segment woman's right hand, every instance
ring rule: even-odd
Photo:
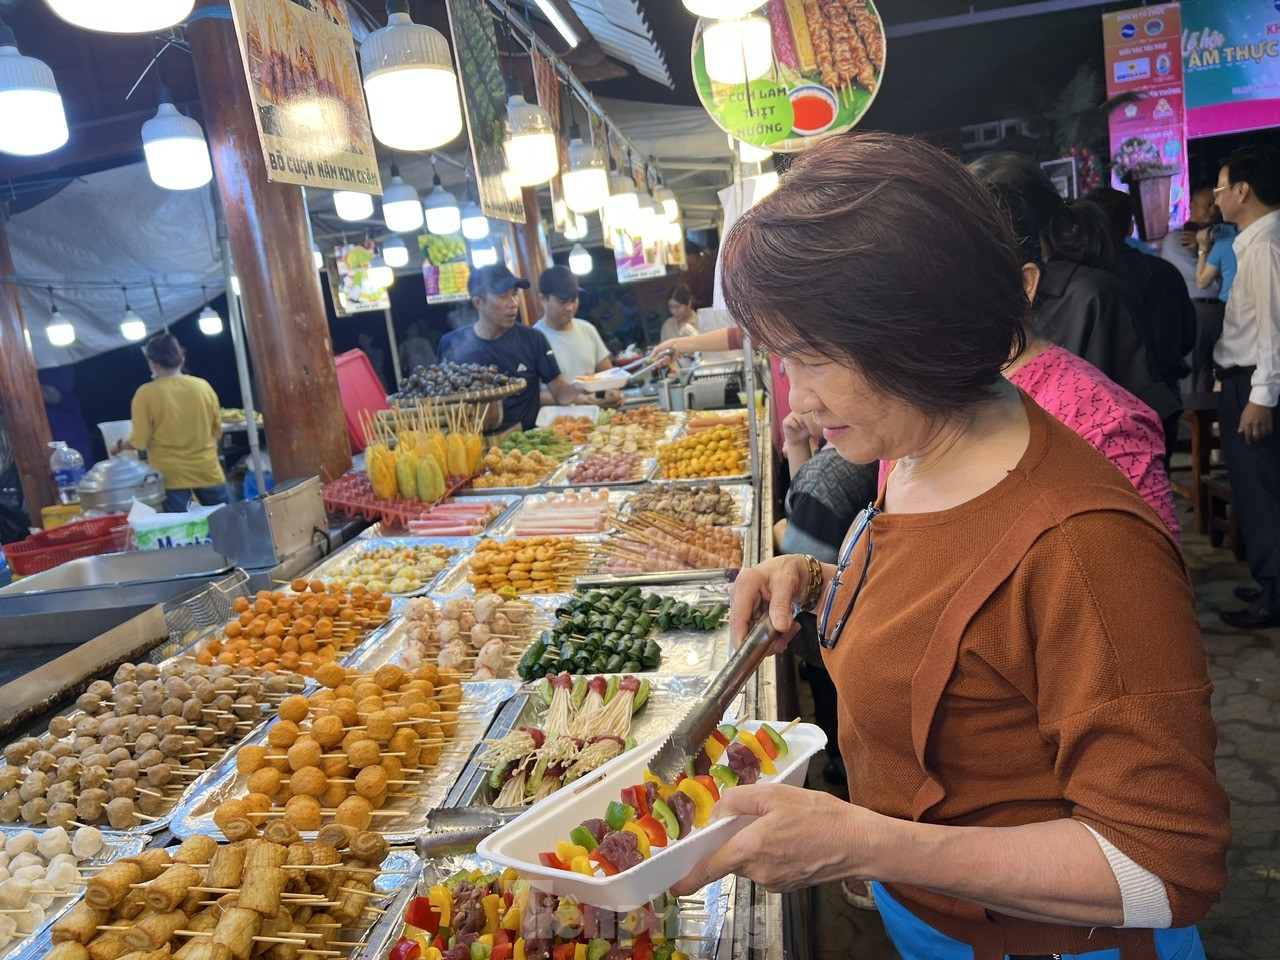
[[[746,635],[760,612],[767,609],[772,629],[776,636],[773,652],[778,653],[784,650],[799,628],[793,617],[793,605],[803,599],[808,587],[808,564],[803,556],[789,554],[773,558],[755,567],[740,571],[730,590],[730,609],[729,624],[731,641],[735,646]]]

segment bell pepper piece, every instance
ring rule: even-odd
[[[510,960],[512,953],[513,947],[510,943],[495,945],[490,956],[490,960]]]
[[[480,940],[476,940],[470,944],[470,956],[471,960],[490,960],[492,949],[490,945],[485,943]]]
[[[645,833],[652,847],[665,847],[668,842],[668,834],[664,825],[652,815],[646,815],[636,823]]]
[[[452,908],[452,895],[449,889],[443,886],[432,886],[429,891],[429,901],[436,909],[439,914],[439,927],[447,927],[451,926]]]
[[[477,941],[491,948],[494,944],[494,938],[492,934],[485,933],[477,937]]]
[[[588,855],[573,857],[570,866],[571,871],[579,873],[588,876],[594,876],[595,871],[592,867]]]
[[[526,960],[526,943],[525,938],[521,937],[516,940],[513,946],[512,956],[511,960]]]
[[[723,755],[727,745],[722,743],[717,737],[718,731],[708,738],[704,744],[704,749],[708,758],[712,764],[719,762]]]
[[[697,782],[702,784],[712,796],[714,801],[718,801],[720,797],[720,791],[714,779],[708,775],[700,775],[694,778]]]
[[[619,872],[615,865],[600,853],[599,849],[589,854],[589,860],[599,865],[607,876],[614,876]]]
[[[736,772],[726,765],[720,764],[712,765],[710,775],[717,784],[721,794],[729,788],[738,785],[740,778]]]
[[[493,942],[495,946],[507,944],[511,944],[513,939],[510,931],[500,926],[493,934]]]
[[[408,937],[401,937],[393,947],[389,955],[389,960],[418,960],[421,954],[420,944],[415,939]]]
[[[762,723],[757,734],[757,739],[762,734],[772,742],[778,757],[784,757],[788,755],[789,751],[789,747],[780,733],[768,723]]]
[[[499,890],[504,894],[510,894],[512,888],[519,876],[517,872],[512,868],[509,867],[504,870],[499,879]]]
[[[492,893],[482,897],[481,904],[485,914],[485,921],[483,929],[484,934],[493,935],[499,928],[499,911],[502,897]]]
[[[419,930],[425,931],[433,937],[438,932],[440,924],[440,915],[427,897],[416,897],[411,899],[406,909],[405,920],[406,924]]]
[[[569,834],[570,841],[580,847],[585,848],[588,853],[597,847],[597,842],[591,833],[583,826],[579,825],[571,830]]]
[[[727,747],[731,741],[719,727],[711,732],[710,738],[713,739],[723,747]]]
[[[673,952],[671,956],[671,960],[689,960],[689,956],[682,952],[677,950]]]
[[[679,838],[680,830],[678,819],[665,801],[659,798],[654,804],[651,814],[663,827],[669,838],[673,840]]]
[[[562,870],[569,870],[568,865],[561,860],[555,853],[549,852],[542,852],[538,855],[540,863],[544,866]]]
[[[772,760],[776,760],[778,755],[776,747],[773,741],[760,729],[755,732],[754,736],[767,756]]]
[[[648,931],[644,929],[635,940],[633,948],[633,960],[654,960],[654,950],[650,940],[650,936]]]
[[[502,919],[501,926],[504,930],[515,932],[521,930],[521,924],[522,912],[519,906],[513,905],[508,907],[506,912]]]
[[[585,943],[575,942],[574,953],[574,960],[587,960],[588,956],[588,945]]]
[[[704,827],[708,821],[714,802],[709,791],[700,783],[690,777],[681,782],[679,789],[693,800],[695,807],[695,827],[700,828]]]
[[[442,960],[442,951],[433,945],[429,945],[423,952],[421,960]]]
[[[636,814],[636,820],[648,814],[647,791],[643,785],[624,787],[621,792],[621,801],[634,809]]]
[[[589,960],[604,960],[608,956],[612,949],[612,944],[606,939],[600,938],[596,938],[589,941],[587,956]]]
[[[767,754],[757,738],[751,732],[741,729],[738,733],[738,739],[761,761],[761,773],[768,775],[776,774],[777,770],[772,760]]]
[[[623,825],[623,830],[634,834],[637,838],[638,851],[644,859],[648,859],[650,855],[650,843],[647,832],[634,821],[630,821]]]
[[[558,841],[556,847],[556,855],[563,863],[570,863],[577,857],[585,857],[590,852],[586,847],[569,842],[563,841]]]
[[[573,960],[575,949],[575,943],[572,941],[553,947],[553,956],[554,960]]]
[[[611,801],[606,810],[605,820],[611,830],[621,830],[626,823],[636,818],[636,810],[632,805],[617,801]]]

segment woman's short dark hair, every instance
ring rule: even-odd
[[[1052,182],[1033,157],[1006,151],[980,157],[968,165],[968,170],[984,184],[1000,193],[1006,206],[1010,206],[1009,196],[1016,195],[1034,220],[1040,247],[1038,262],[1050,256],[1099,269],[1113,270],[1115,255],[1104,220],[1097,219],[1093,210],[1082,210],[1078,204],[1067,204],[1058,193]]]
[[[152,338],[145,346],[144,351],[147,359],[159,367],[167,369],[173,369],[182,367],[185,361],[185,352],[176,337],[167,333],[161,333]]]
[[[873,386],[930,414],[951,414],[984,398],[1009,358],[1024,349],[1029,308],[1021,277],[1022,258],[1009,221],[992,196],[953,158],[919,140],[880,132],[831,137],[801,151],[775,191],[742,216],[727,234],[722,250],[722,282],[727,308],[757,343],[785,356],[808,353],[851,361]]]
[[[674,301],[692,308],[694,299],[692,291],[688,285],[681,283],[672,287],[667,296],[667,301]]]

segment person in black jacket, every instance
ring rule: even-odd
[[[1126,305],[1124,288],[1114,272],[1115,249],[1098,208],[1085,204],[1066,205],[1038,163],[1025,155],[1003,152],[980,158],[967,165],[971,173],[999,195],[1014,194],[1034,218],[1040,235],[1025,239],[1025,246],[1037,253],[1042,272],[1035,300],[1035,333],[1089,362],[1152,408],[1162,422],[1178,414],[1181,405],[1174,391],[1153,375],[1145,344]]]
[[[1186,284],[1176,267],[1161,258],[1143,253],[1125,242],[1133,230],[1133,205],[1129,195],[1108,187],[1093,190],[1086,198],[1087,203],[1097,205],[1106,219],[1115,251],[1114,271],[1122,282],[1129,311],[1137,323],[1147,351],[1152,374],[1179,398],[1179,410],[1163,420],[1166,442],[1166,467],[1176,441],[1181,407],[1179,382],[1192,371],[1186,359],[1194,348],[1197,328],[1195,308],[1187,292]]]

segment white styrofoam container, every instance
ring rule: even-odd
[[[602,818],[610,801],[619,799],[620,789],[642,782],[646,766],[666,737],[658,737],[613,760],[582,781],[535,804],[522,815],[480,842],[477,848],[480,857],[514,869],[534,887],[593,906],[623,912],[638,908],[689,874],[694,867],[749,824],[747,818],[739,816],[716,820],[685,838],[654,850],[649,859],[612,877],[593,877],[541,865],[537,857],[540,852],[554,851],[558,840],[568,840],[570,830],[590,818]],[[811,757],[826,745],[826,736],[818,726],[799,723],[785,734],[790,753],[776,762],[778,773],[759,781],[803,786]],[[749,720],[737,726],[755,733],[761,721]]]

